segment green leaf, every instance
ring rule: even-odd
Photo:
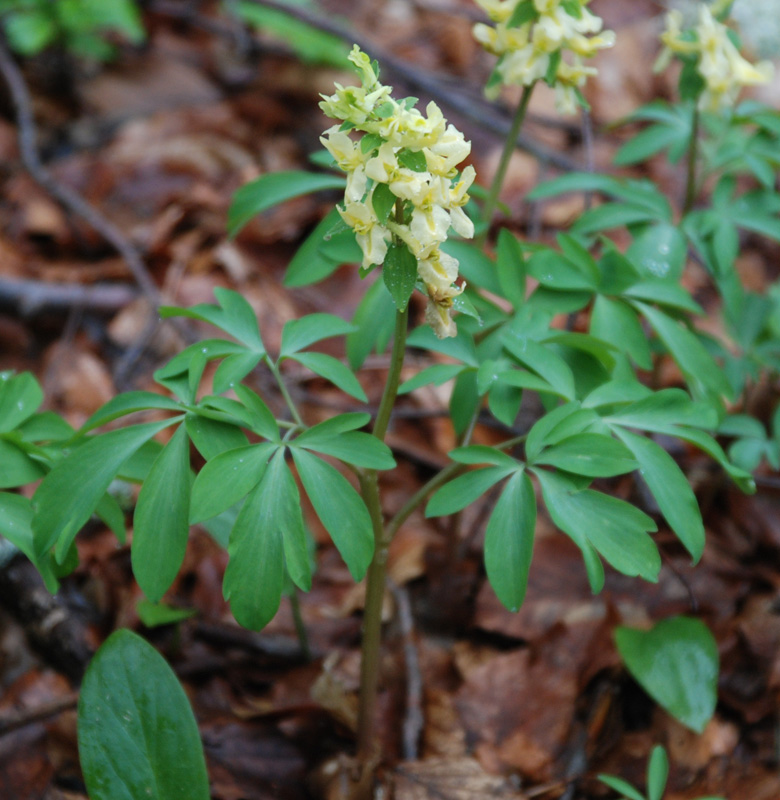
[[[648,763],[647,772],[647,792],[648,796],[647,800],[662,800],[669,772],[669,764],[666,752],[662,746],[658,745],[653,749]]]
[[[532,555],[536,517],[536,506],[533,488],[530,480],[524,471],[517,471],[508,481],[492,513],[486,528],[484,556],[487,575],[490,583],[499,599],[510,611],[517,611],[524,600]]]
[[[365,403],[369,401],[357,378],[350,368],[334,357],[326,354],[310,352],[298,353],[291,358],[315,373],[325,378],[347,394]]]
[[[382,270],[383,279],[396,307],[400,311],[404,311],[414,290],[417,279],[417,260],[405,244],[391,243],[388,247]]]
[[[256,367],[262,358],[262,353],[251,352],[237,353],[229,356],[221,362],[214,374],[212,384],[215,394],[221,394],[232,389]]]
[[[438,339],[430,327],[426,325],[414,329],[409,335],[407,341],[408,346],[441,353],[470,366],[479,367],[480,361],[474,343],[473,336],[464,330],[460,330],[457,336],[443,339]]]
[[[719,397],[732,398],[732,390],[725,376],[698,338],[687,328],[660,311],[642,303],[635,304],[661,339],[680,368],[691,387],[693,395],[706,400],[713,394]]]
[[[91,439],[57,464],[41,483],[33,497],[34,518],[33,524],[36,552],[42,555],[57,543],[57,553],[65,554],[77,533],[87,521],[123,464],[146,442],[159,432],[182,419],[178,417],[159,422],[143,424],[109,432]]]
[[[120,630],[110,636],[92,659],[81,687],[78,712],[78,739],[80,760],[90,800],[137,800],[148,797],[157,800],[209,800],[209,783],[197,724],[184,691],[170,668],[156,650],[139,637],[127,630]]]
[[[0,438],[0,488],[13,488],[34,482],[44,476],[45,471],[41,464],[34,460],[13,443]]]
[[[709,629],[699,620],[681,616],[659,622],[650,630],[644,631],[623,627],[616,628],[615,637],[617,648],[629,671],[651,697],[683,724],[701,734],[714,713],[717,697],[717,685],[719,662],[717,645]]]
[[[439,386],[456,377],[465,367],[459,364],[437,364],[422,370],[414,376],[401,384],[398,391],[399,394],[407,393],[431,384]]]
[[[647,484],[660,509],[670,526],[696,562],[700,559],[705,544],[705,533],[700,510],[696,498],[686,477],[673,458],[658,444],[647,438],[616,427],[615,432],[633,454],[638,464],[640,474]]]
[[[639,576],[648,581],[657,582],[661,564],[660,556],[654,542],[647,532],[656,530],[655,524],[651,518],[630,504],[616,498],[591,490],[574,491],[557,476],[535,468],[534,472],[540,482],[545,503],[553,522],[577,543],[583,537],[618,571],[629,576]]]
[[[396,463],[389,448],[382,442],[371,434],[359,432],[346,432],[333,437],[315,436],[306,436],[315,429],[312,428],[297,438],[291,445],[303,447],[334,457],[355,466],[380,470],[391,469],[395,467]]]
[[[47,589],[53,594],[57,592],[60,585],[52,568],[56,566],[48,553],[40,559],[35,550],[31,524],[33,515],[30,499],[18,494],[2,492],[0,496],[0,536],[6,539],[23,553],[36,567],[41,574]]]
[[[474,501],[502,479],[516,472],[520,465],[516,463],[511,466],[491,467],[473,470],[450,481],[436,491],[428,502],[425,513],[425,517],[433,517],[449,515],[459,512]]]
[[[689,312],[693,314],[702,314],[703,310],[699,304],[695,302],[691,296],[684,288],[673,282],[665,280],[648,280],[637,283],[626,289],[623,293],[626,298],[633,298],[655,303],[662,306]]]
[[[503,296],[507,298],[516,309],[525,303],[526,283],[526,265],[521,245],[517,238],[506,229],[502,228],[498,235],[497,249],[496,272]]]
[[[160,603],[153,603],[146,599],[142,599],[136,605],[136,611],[141,622],[146,628],[152,628],[175,624],[183,621],[196,615],[198,610],[194,609],[180,608]]]
[[[35,413],[43,401],[43,392],[38,382],[31,373],[24,373],[11,377],[6,377],[0,381],[0,434],[12,431],[21,425]]]
[[[284,460],[284,450],[280,449],[270,463],[261,481],[249,495],[239,514],[231,534],[229,546],[229,562],[225,573],[223,590],[236,620],[243,626],[252,630],[260,630],[272,619],[279,607],[285,576],[285,565],[295,584],[308,591],[310,580],[310,569],[299,496],[295,482]]]
[[[47,411],[35,414],[29,418],[16,429],[16,433],[26,442],[52,442],[69,440],[75,432],[71,425],[54,412]]]
[[[23,55],[35,55],[47,47],[57,37],[57,28],[55,22],[48,13],[35,9],[29,9],[7,14],[3,22],[5,33],[13,50]]]
[[[616,202],[603,204],[583,213],[572,227],[572,232],[583,235],[626,226],[653,221],[657,219],[656,215],[642,205],[635,205],[630,202]]]
[[[216,420],[197,414],[188,414],[185,420],[185,426],[189,436],[198,451],[208,461],[223,452],[246,445],[248,441],[246,436],[239,428],[234,425]]]
[[[302,449],[293,448],[292,453],[301,481],[317,515],[328,532],[347,566],[354,580],[362,580],[369,565],[374,552],[374,538],[371,517],[361,497],[344,477],[330,465]]]
[[[140,492],[134,515],[134,526],[131,553],[133,572],[140,587],[152,602],[159,602],[176,577],[185,555],[189,530],[188,518],[191,483],[189,461],[189,440],[185,426],[180,426],[156,459]]]
[[[342,230],[334,231],[337,226],[343,223],[337,209],[333,208],[313,230],[298,249],[288,265],[283,282],[287,288],[296,288],[316,283],[331,275],[342,263],[359,263],[363,257],[352,230],[346,227]]]
[[[581,410],[578,404],[573,401],[555,408],[536,421],[529,432],[525,448],[528,459],[532,461],[537,457],[546,443],[553,443],[548,441],[548,435],[562,422],[571,416],[576,415],[582,418]],[[572,435],[582,430],[573,430],[567,435]]]
[[[609,436],[592,433],[581,433],[565,439],[561,443],[545,448],[533,463],[550,465],[562,470],[589,477],[611,477],[629,472],[637,468],[637,463],[626,446]]]
[[[395,307],[391,296],[382,280],[377,280],[367,291],[358,305],[353,320],[356,329],[346,337],[347,355],[350,364],[355,371],[360,368],[371,351],[384,352],[393,333],[395,322]]]
[[[628,800],[647,800],[643,795],[627,782],[619,778],[612,776],[603,774],[599,774],[598,779],[607,786],[620,793]]]
[[[662,221],[648,226],[636,237],[626,252],[627,257],[638,266],[644,277],[666,279],[678,282],[684,269],[687,253],[686,239],[677,227],[666,221]]]
[[[649,369],[653,366],[649,344],[636,313],[630,306],[619,300],[597,295],[594,303],[590,321],[590,334],[603,341],[615,344],[624,352],[642,369]]]
[[[313,173],[305,171],[290,170],[267,174],[241,187],[233,196],[228,215],[228,234],[233,237],[256,215],[292,198],[318,191],[333,189],[344,189],[345,181],[343,177],[331,174]]]
[[[614,163],[619,166],[634,164],[644,160],[666,148],[672,146],[681,139],[688,140],[690,124],[687,129],[681,127],[671,127],[667,125],[657,124],[644,129],[620,147],[614,158]]]
[[[458,260],[459,264],[459,272],[469,286],[486,290],[501,297],[502,291],[494,261],[472,243],[465,241],[451,238],[443,243],[441,249]]]
[[[276,445],[267,443],[249,445],[226,451],[209,460],[197,476],[193,485],[189,517],[190,524],[194,524],[213,518],[232,506],[252,490],[263,478],[268,460],[276,449]]]
[[[520,462],[498,449],[484,445],[470,445],[468,446],[456,448],[449,453],[449,457],[456,462],[469,465],[484,464],[486,463],[501,467],[507,467],[516,469],[521,466]]]
[[[99,427],[123,416],[136,412],[151,409],[169,410],[181,413],[182,409],[181,405],[173,399],[156,393],[143,391],[132,391],[117,395],[92,414],[80,429],[80,433],[82,434]]]
[[[662,433],[669,433],[676,425],[708,428],[715,428],[717,424],[717,415],[711,407],[699,402],[694,402],[684,390],[671,388],[653,393],[611,414],[605,419],[609,423],[614,422],[622,426]]]
[[[522,390],[497,380],[490,388],[488,394],[488,407],[493,416],[505,425],[511,427],[517,418],[522,401]]]
[[[550,249],[538,250],[529,260],[527,267],[528,273],[542,285],[554,290],[565,291],[595,291],[598,284],[598,275],[591,272],[584,272],[577,264],[572,262],[562,254]]]
[[[278,441],[280,435],[279,428],[271,411],[259,395],[249,388],[243,385],[237,385],[235,389],[236,395],[249,414],[250,427],[261,436],[272,441]]]
[[[574,378],[572,371],[565,361],[550,348],[540,344],[530,338],[507,335],[503,341],[504,347],[520,362],[546,380],[553,388],[556,393],[569,400],[573,399],[575,395]]]
[[[384,225],[387,221],[394,208],[397,199],[387,183],[377,183],[370,195],[372,208],[377,219],[380,224]],[[368,138],[364,137],[363,141]],[[382,141],[380,136],[380,143]]]
[[[507,27],[519,27],[529,22],[535,21],[539,17],[539,13],[536,8],[532,0],[521,0],[516,5],[510,17],[507,22]]]
[[[295,320],[288,321],[284,326],[282,332],[280,359],[291,355],[321,340],[351,333],[356,329],[354,325],[334,315],[325,313],[314,313]]]

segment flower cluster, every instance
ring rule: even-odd
[[[556,88],[556,108],[561,114],[575,113],[580,97],[580,90],[589,76],[597,74],[597,69],[583,65],[583,59],[593,57],[599,50],[613,46],[615,39],[614,31],[602,31],[602,20],[587,10],[586,6],[589,0],[475,0],[496,25],[477,23],[472,32],[484,48],[499,58],[493,77],[488,85],[488,91],[495,91],[499,84],[529,86],[541,79]],[[563,59],[564,50],[572,54],[570,62]]]
[[[705,86],[699,96],[699,109],[715,111],[733,106],[740,89],[745,86],[761,84],[770,80],[773,70],[771,62],[763,62],[753,65],[741,55],[732,37],[732,31],[714,16],[710,8],[702,3],[699,8],[698,24],[691,30],[683,29],[683,16],[679,10],[671,10],[666,17],[666,29],[660,38],[665,46],[656,65],[657,69],[663,69],[674,54],[696,59],[696,69]]]
[[[425,116],[414,107],[415,97],[398,102],[391,97],[391,87],[380,84],[375,66],[356,45],[349,57],[360,73],[362,85],[345,87],[337,83],[333,96],[324,96],[320,106],[326,115],[341,122],[325,131],[321,141],[347,177],[344,205],[338,209],[344,222],[353,229],[362,252],[364,269],[384,263],[391,242],[406,247],[416,260],[418,277],[423,283],[428,296],[426,319],[440,338],[456,335],[456,327],[450,316],[453,299],[464,290],[455,284],[458,273],[458,261],[441,250],[451,227],[461,236],[471,239],[475,228],[463,208],[469,198],[467,192],[475,177],[474,167],[468,166],[458,176],[457,165],[470,154],[471,145],[444,117],[435,102],[428,103]],[[353,133],[363,133],[359,139]]]

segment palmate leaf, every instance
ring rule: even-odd
[[[36,552],[41,556],[57,543],[57,560],[66,554],[76,534],[89,518],[114,478],[128,459],[157,433],[182,419],[178,416],[164,421],[133,426],[103,434],[88,441],[56,465],[39,486],[33,498],[34,517],[33,527]]]
[[[284,584],[285,569],[295,584],[306,592],[311,586],[311,570],[299,494],[294,478],[284,459],[284,448],[280,448],[271,460],[260,482],[250,493],[239,514],[231,533],[228,551],[230,559],[225,573],[223,590],[236,620],[242,625],[253,630],[259,630],[271,620],[278,609]]]
[[[510,611],[517,611],[522,604],[526,592],[529,568],[531,563],[536,515],[536,505],[533,487],[525,471],[519,470],[510,477],[491,515],[486,528],[484,557],[486,570],[489,581],[499,599]]]
[[[437,517],[457,513],[473,502],[500,481],[517,471],[518,465],[509,466],[484,468],[471,471],[448,482],[434,493],[428,503],[425,513],[426,517]]]
[[[131,555],[133,572],[140,587],[152,602],[158,603],[175,578],[184,558],[189,532],[188,518],[191,482],[189,456],[189,440],[185,426],[181,424],[155,461],[140,492],[134,515],[134,528]]]
[[[347,480],[332,466],[302,449],[292,448],[292,455],[304,488],[319,518],[330,535],[355,580],[362,580],[373,555],[374,549],[374,538],[371,518],[363,500]]]
[[[135,634],[121,629],[108,638],[90,663],[81,688],[78,713],[78,732],[80,761],[91,800],[136,800],[147,797],[157,800],[209,800],[209,784],[198,727],[184,691],[170,668],[156,650]]]
[[[546,448],[535,458],[534,463],[549,465],[568,472],[589,477],[611,477],[629,472],[637,468],[637,462],[627,447],[609,436],[593,433],[580,433],[564,439],[559,443]]]

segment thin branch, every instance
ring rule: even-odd
[[[66,283],[51,283],[43,281],[0,277],[0,307],[14,307],[23,316],[27,317],[53,310],[67,311],[75,307],[99,313],[113,313],[125,307],[138,296],[137,290],[131,286],[116,283],[89,285]]]

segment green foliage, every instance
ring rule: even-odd
[[[719,659],[717,645],[710,631],[700,620],[684,617],[675,617],[658,623],[650,630],[644,631],[621,627],[615,630],[615,641],[626,666],[637,681],[658,703],[685,725],[700,734],[714,713],[717,697],[717,684]]]
[[[107,60],[114,56],[116,48],[105,38],[109,34],[116,34],[132,44],[140,44],[146,38],[139,10],[134,0],[56,0],[0,0],[0,17],[4,31],[12,48],[21,55],[35,55],[53,45],[59,45],[76,55],[99,60]]]
[[[209,785],[198,727],[186,696],[172,670],[153,647],[128,630],[119,630],[109,637],[92,660],[81,687],[78,713],[79,755],[90,800],[136,800],[143,797],[153,797],[159,800],[209,800]]]

